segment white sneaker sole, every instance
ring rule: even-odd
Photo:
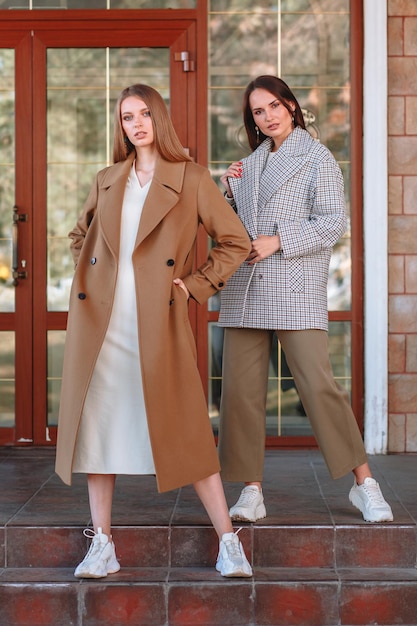
[[[223,573],[219,570],[218,570],[223,577],[234,578],[234,577],[239,578],[244,578],[248,577],[249,578],[253,576],[252,572],[250,573],[249,573],[242,569],[243,570],[236,570],[230,573]]]
[[[362,509],[362,503],[361,499],[357,497],[358,496],[354,493],[349,494],[349,499],[352,505],[362,513],[363,519],[367,522],[372,523],[393,522],[393,515],[388,513],[377,519],[371,519],[370,516],[365,513]]]
[[[261,505],[257,510],[254,518],[248,517],[241,513],[236,512],[235,514],[232,509],[228,512],[230,516],[233,521],[255,522],[266,517],[266,511],[265,506]]]
[[[77,572],[78,567],[74,572],[74,576],[78,578],[93,579],[105,578],[108,575],[116,573],[120,570],[120,564],[117,562],[112,564],[112,567],[108,568],[106,573],[98,574],[100,573],[94,573],[86,570]]]

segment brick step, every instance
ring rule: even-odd
[[[417,570],[413,568],[255,568],[253,579],[224,579],[213,568],[161,567],[135,568],[125,567],[118,573],[99,580],[76,580],[73,576],[73,568],[8,568],[0,571],[0,625],[5,626],[41,625],[46,626],[246,626],[286,625],[321,626],[379,624],[379,625],[416,624]]]
[[[414,568],[417,560],[417,545],[416,526],[412,524],[362,524],[353,525],[244,525],[239,534],[247,555],[254,567],[321,568],[350,568],[354,567],[375,568]],[[123,568],[142,567],[212,567],[216,559],[218,547],[217,537],[212,527],[196,525],[190,526],[117,526],[113,530],[117,556]],[[3,544],[0,548],[0,567],[15,568],[73,568],[85,555],[89,542],[82,534],[83,527],[19,526],[5,526]]]

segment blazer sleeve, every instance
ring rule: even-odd
[[[191,275],[183,279],[186,286],[193,298],[200,303],[205,302],[208,298],[224,288],[228,279],[248,256],[251,246],[248,235],[241,221],[226,200],[212,178],[209,171],[205,170],[202,175],[198,188],[197,199],[197,209],[200,222],[209,236],[214,240],[215,244],[211,249],[205,262]]]
[[[71,240],[70,249],[73,259],[75,267],[77,266],[79,258],[86,234],[96,211],[98,195],[98,173],[92,186],[88,197],[81,213],[74,228],[68,234]]]
[[[340,168],[332,155],[328,153],[328,158],[321,161],[318,165],[311,195],[311,210],[308,218],[299,220],[279,222],[277,226],[277,230],[281,240],[281,252],[285,259],[314,254],[330,249],[334,246],[346,230],[347,224],[343,178]]]

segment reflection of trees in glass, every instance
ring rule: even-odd
[[[66,309],[73,270],[72,260],[69,251],[68,233],[74,225],[88,194],[96,173],[112,161],[113,125],[113,115],[116,99],[121,90],[128,85],[138,82],[150,84],[159,90],[168,102],[169,98],[169,51],[165,48],[120,48],[114,49],[92,48],[72,49],[48,49],[48,117],[47,140],[48,177],[47,184],[48,226],[48,301],[50,310]]]
[[[244,88],[251,78],[263,73],[280,74],[294,91],[302,106],[314,114],[320,135],[320,140],[328,146],[339,160],[349,160],[349,104],[350,98],[349,75],[349,0],[280,0],[281,14],[276,0],[268,0],[256,3],[256,7],[250,2],[210,0],[210,94],[211,158],[214,171],[224,171],[224,165],[244,155],[241,107]]]
[[[291,86],[304,111],[309,132],[329,148],[341,165],[344,177],[348,215],[350,211],[350,123],[349,40],[349,0],[280,0],[265,0],[254,4],[249,0],[210,0],[210,86],[209,118],[211,143],[210,169],[217,180],[224,171],[228,164],[248,154],[249,150],[243,125],[241,109],[244,89],[250,80],[260,74],[279,74]],[[334,310],[345,310],[351,307],[351,293],[350,276],[351,269],[350,232],[335,247],[330,269],[329,290],[329,309]],[[308,127],[308,120],[314,118],[314,124]]]
[[[14,171],[14,125],[15,121],[14,112],[14,52],[10,49],[2,49],[0,53],[0,311],[13,310],[13,290],[11,286],[11,240],[12,210],[15,202],[14,187],[15,182]]]

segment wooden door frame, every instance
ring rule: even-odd
[[[23,71],[16,71],[16,92],[24,94],[16,103],[16,122],[21,127],[25,123],[26,137],[30,137],[30,142],[25,141],[25,151],[22,151],[16,173],[16,188],[18,179],[18,170],[23,172],[35,146],[41,154],[46,154],[46,53],[47,47],[83,47],[83,34],[89,34],[84,47],[125,47],[170,47],[170,92],[177,90],[185,94],[189,115],[184,115],[184,108],[172,100],[170,113],[182,143],[189,148],[191,156],[198,162],[207,164],[207,14],[201,22],[202,2],[198,10],[145,10],[103,11],[93,10],[61,11],[0,11],[0,36],[3,47],[14,47],[20,36],[23,40],[22,62],[16,48],[16,68],[21,67]],[[48,312],[46,308],[46,164],[43,159],[34,158],[30,184],[27,179],[18,187],[33,195],[32,223],[34,239],[45,244],[35,259],[30,258],[30,273],[33,287],[33,320],[32,325],[25,323],[25,333],[20,354],[24,354],[24,346],[31,345],[37,357],[36,368],[26,358],[16,371],[16,389],[20,380],[34,381],[30,393],[16,394],[16,406],[17,424],[23,424],[21,429],[0,429],[0,443],[28,443],[36,445],[47,445],[56,442],[56,427],[47,428],[47,330],[65,330],[67,317],[66,312]],[[205,364],[207,360],[207,339],[204,346],[202,340],[203,332],[197,333],[197,327],[204,328],[207,338],[207,325],[201,322],[205,309],[192,304],[190,308],[190,317],[194,332],[198,338],[199,362]],[[185,73],[181,62],[173,60],[175,53],[191,47],[195,54],[193,61],[196,71]],[[31,80],[27,82],[27,72],[23,66],[32,63]],[[199,246],[207,249],[201,232],[199,236]],[[32,415],[44,416],[44,419],[32,419]],[[34,126],[32,119],[43,120]],[[36,84],[36,94],[32,88],[32,84]],[[26,334],[31,325],[29,338]]]
[[[18,233],[19,251],[23,249],[28,268],[32,268],[33,190],[33,177],[30,165],[32,150],[32,82],[25,71],[30,55],[31,42],[30,35],[24,30],[9,31],[5,29],[0,38],[2,48],[11,48],[15,50],[15,95],[15,114],[16,124],[19,123],[21,132],[15,134],[15,195],[14,204],[19,214],[27,214],[27,221],[18,223]],[[32,345],[32,325],[14,313],[1,313],[0,331],[10,331],[15,333],[15,354],[19,355],[15,362],[15,412],[21,415],[20,421],[13,427],[0,429],[0,445],[9,445],[17,443],[24,445],[32,442],[32,415],[33,363],[31,359],[27,358],[26,347]],[[31,310],[32,278],[31,272],[28,270],[28,278],[20,280],[15,289],[15,310]],[[12,223],[13,206],[10,206],[10,220]],[[16,393],[16,389],[25,389],[24,393]],[[19,254],[20,262],[23,254]]]
[[[20,45],[16,51],[16,84],[23,97],[16,102],[16,117],[19,124],[29,128],[32,112],[27,107],[31,97],[31,84],[27,82],[24,73],[18,70],[26,54],[31,54],[30,30],[42,34],[42,44],[35,42],[35,47],[54,40],[57,27],[69,37],[71,32],[88,30],[92,46],[103,45],[101,37],[111,23],[111,29],[123,32],[124,42],[134,41],[134,46],[145,46],[152,43],[152,34],[164,21],[164,32],[175,33],[187,27],[196,41],[196,72],[189,76],[187,96],[189,110],[193,118],[188,123],[190,134],[185,133],[186,122],[182,111],[172,110],[173,120],[181,138],[197,162],[207,166],[208,144],[207,112],[208,108],[207,87],[208,81],[207,48],[208,11],[206,0],[198,0],[196,9],[182,10],[115,10],[107,11],[89,10],[67,11],[10,11],[0,10],[0,36],[3,47]],[[350,321],[352,325],[352,405],[363,433],[364,384],[363,347],[363,243],[362,220],[362,91],[363,41],[363,0],[350,1],[351,89],[351,200],[354,235],[352,239],[352,310],[348,312],[330,312],[329,321]],[[190,304],[190,318],[196,338],[199,370],[206,393],[208,385],[208,323],[210,316],[206,306]],[[316,446],[313,437],[272,437],[267,439],[267,447],[291,448]],[[46,139],[42,130],[36,127],[33,136],[28,131],[23,145],[18,142],[15,152],[21,155],[16,171],[16,181],[21,179],[19,164],[25,160],[33,140],[37,146]],[[15,440],[28,438],[32,417],[27,399],[17,393],[16,406],[25,416],[21,427],[14,436]],[[38,310],[35,316],[36,325],[42,323],[52,330],[61,330],[64,313],[46,313],[46,307],[42,313]],[[42,182],[41,164],[35,162],[33,173],[18,187],[27,191],[32,189],[32,179],[35,190],[40,193]],[[46,373],[46,353],[45,338],[35,334],[33,341],[39,353],[44,355],[35,369]],[[34,411],[46,412],[45,399],[39,384],[34,385]],[[202,230],[198,236],[197,263],[203,262],[207,254],[207,236]],[[16,372],[16,384],[28,377],[32,379],[33,365],[21,362]],[[40,216],[33,223],[35,238],[46,230],[38,207],[33,208]],[[52,435],[39,426],[33,441],[47,444]],[[132,20],[141,20],[143,26],[140,43],[136,41],[131,26]],[[2,314],[4,323],[0,330],[14,330],[11,314]],[[46,103],[38,101],[34,103],[35,114],[42,114],[41,108]],[[0,444],[10,440],[10,433],[2,433],[0,428]],[[37,80],[47,81],[41,70],[35,67]],[[23,346],[33,340],[25,333]],[[48,315],[48,327],[42,317]],[[45,259],[35,261],[46,263],[46,248]]]

